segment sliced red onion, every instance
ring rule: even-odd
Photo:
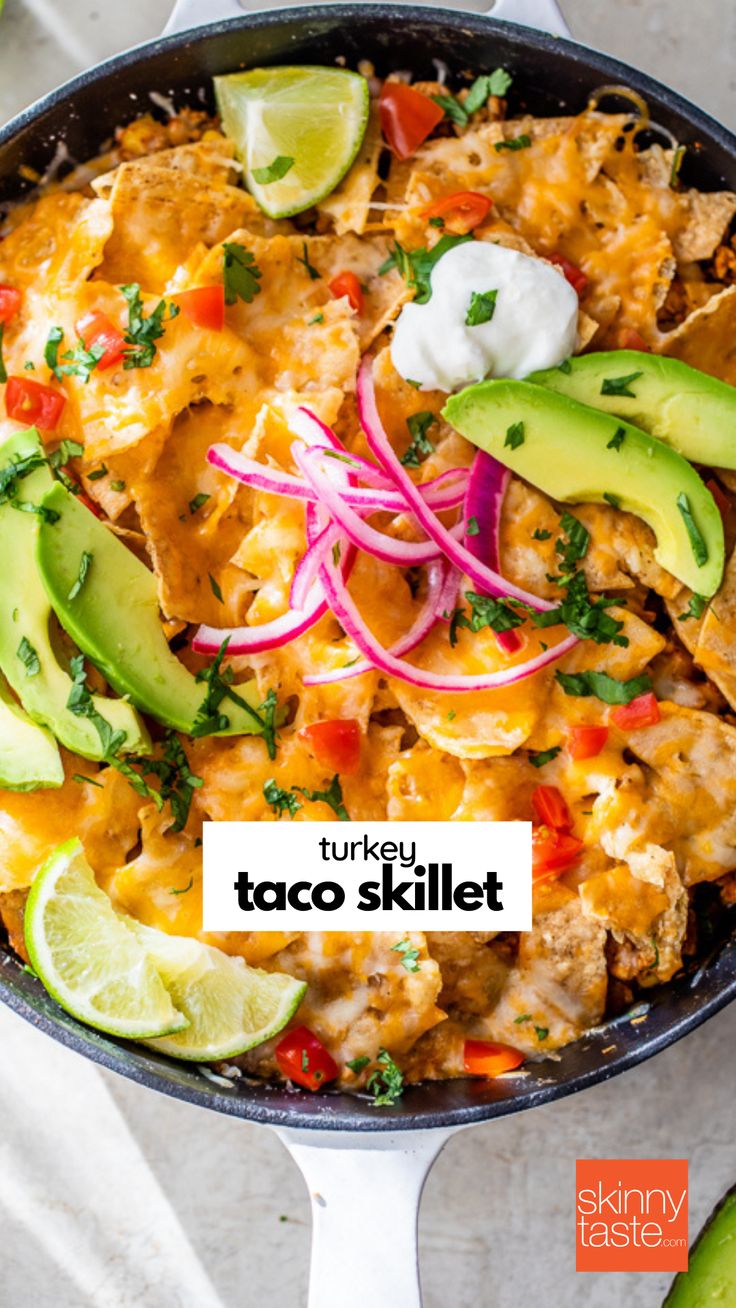
[[[317,448],[303,450],[296,442],[292,447],[292,454],[298,466],[317,493],[319,500],[328,510],[350,541],[360,549],[382,561],[404,567],[419,566],[439,556],[443,553],[433,541],[409,542],[393,538],[367,524],[359,514],[347,504],[342,492],[335,487],[325,473],[322,452]],[[459,534],[462,530],[462,523],[454,530]]]
[[[452,563],[471,579],[480,591],[492,596],[518,600],[537,611],[546,611],[554,607],[552,603],[527,592],[507,581],[497,572],[475,558],[471,552],[448,531],[424,501],[396,455],[380,419],[376,401],[371,358],[365,357],[359,371],[357,389],[359,417],[371,451],[404,495],[413,514],[428,536],[436,542]]]
[[[464,508],[465,533],[464,546],[479,561],[486,564],[495,571],[500,571],[500,526],[502,505],[511,476],[510,471],[496,459],[483,450],[478,450],[474,458],[466,488]],[[472,520],[477,528],[474,534],[468,530]]]
[[[575,637],[569,636],[559,643],[524,663],[491,673],[476,675],[460,675],[436,674],[414,666],[385,648],[372,633],[363,619],[338,570],[328,557],[320,568],[320,576],[326,597],[332,613],[364,657],[379,671],[422,689],[444,692],[465,692],[498,688],[512,684],[534,674],[569,651],[577,642]]]
[[[392,646],[390,652],[393,656],[398,657],[408,653],[422,642],[435,625],[447,586],[447,573],[452,569],[443,558],[434,561],[427,566],[427,580],[428,586],[425,601],[411,628],[397,643]],[[327,672],[308,675],[303,678],[303,685],[309,686],[333,683],[348,679],[376,669],[372,660],[364,659]]]
[[[225,638],[230,637],[227,650],[228,655],[253,654],[280,647],[306,632],[320,620],[329,609],[320,584],[312,589],[312,603],[301,610],[292,609],[272,621],[256,626],[247,626],[231,629],[218,629],[204,625],[199,628],[192,642],[192,648],[198,653],[217,654]]]

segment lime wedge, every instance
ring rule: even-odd
[[[284,974],[267,972],[249,967],[242,960],[190,938],[173,936],[129,920],[131,930],[160,975],[176,1006],[189,1019],[189,1026],[177,1034],[145,1041],[148,1045],[175,1058],[204,1062],[232,1058],[275,1036],[287,1023],[296,1011],[306,990],[306,984]]]
[[[33,883],[25,914],[25,939],[31,963],[51,996],[71,1015],[103,1032],[131,1039],[166,1035],[187,1025],[187,1019],[177,1011],[155,967],[125,921],[116,914],[107,895],[98,887],[79,840],[74,838],[57,848],[42,866]]]
[[[317,66],[289,67],[281,66],[221,76],[214,79],[217,104],[225,133],[233,140],[244,167],[247,185],[262,210],[273,219],[288,217],[313,206],[335,189],[353,162],[363,141],[369,114],[369,90],[367,80],[355,72]]]

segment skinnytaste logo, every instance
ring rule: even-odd
[[[576,1271],[583,1272],[633,1271],[637,1272],[686,1271],[688,1263],[688,1160],[578,1160],[576,1164]]]
[[[382,822],[281,822],[267,823],[209,822],[204,825],[204,927],[206,931],[261,930],[529,930],[531,926],[531,824],[520,822]]]

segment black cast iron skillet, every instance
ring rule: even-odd
[[[396,4],[337,4],[263,13],[154,41],[101,64],[40,101],[0,131],[0,205],[14,202],[30,187],[17,174],[21,164],[45,173],[62,140],[76,162],[94,156],[115,128],[151,108],[151,90],[171,96],[177,106],[211,104],[211,75],[250,66],[285,63],[331,63],[341,55],[353,68],[361,58],[373,61],[379,73],[408,68],[419,78],[434,77],[433,58],[444,60],[452,73],[489,71],[501,65],[512,71],[511,113],[524,109],[540,115],[578,112],[592,91],[604,84],[625,84],[645,96],[655,120],[689,147],[682,178],[703,189],[736,188],[736,137],[692,105],[648,77],[616,61],[563,40],[483,16]],[[360,1132],[460,1126],[532,1107],[603,1081],[655,1054],[695,1028],[736,996],[736,941],[728,939],[727,925],[722,942],[696,975],[657,992],[644,1021],[621,1020],[563,1050],[559,1060],[528,1065],[525,1078],[492,1082],[464,1080],[413,1087],[395,1107],[375,1109],[368,1100],[339,1094],[311,1095],[242,1082],[228,1089],[209,1082],[195,1068],[107,1038],[77,1023],[57,1006],[0,944],[0,999],[33,1025],[71,1048],[142,1085],[227,1114],[277,1126]]]

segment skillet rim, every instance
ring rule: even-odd
[[[510,1082],[445,1081],[410,1088],[397,1106],[376,1111],[365,1098],[339,1094],[312,1096],[259,1084],[247,1092],[224,1092],[201,1077],[196,1068],[116,1041],[82,1025],[56,1006],[37,981],[26,975],[11,954],[0,944],[0,1000],[22,1018],[63,1045],[134,1082],[183,1101],[262,1124],[337,1132],[379,1132],[464,1126],[527,1109],[577,1092],[633,1068],[688,1034],[736,998],[736,941],[730,940],[702,979],[708,993],[696,995],[690,986],[668,987],[666,1002],[652,1008],[652,1026],[661,1028],[632,1038],[619,1023],[617,1035],[625,1052],[560,1081],[541,1081],[525,1093],[503,1097]],[[300,26],[326,21],[333,25],[370,18],[464,29],[485,37],[494,33],[517,46],[563,55],[569,64],[600,75],[605,82],[627,83],[657,105],[685,120],[692,131],[736,161],[736,134],[679,94],[622,61],[576,43],[489,15],[398,3],[339,3],[285,7],[206,24],[139,44],[84,71],[25,108],[0,129],[0,151],[22,133],[39,126],[71,102],[77,91],[99,86],[156,56],[185,49],[204,39],[221,37],[230,31],[278,28],[296,20]],[[567,1048],[583,1054],[613,1037],[610,1023],[605,1034],[591,1033]],[[458,1098],[458,1087],[467,1100],[447,1108],[422,1107],[422,1101]],[[673,1019],[663,1011],[670,1007],[677,1009]],[[58,136],[52,127],[49,143]]]

